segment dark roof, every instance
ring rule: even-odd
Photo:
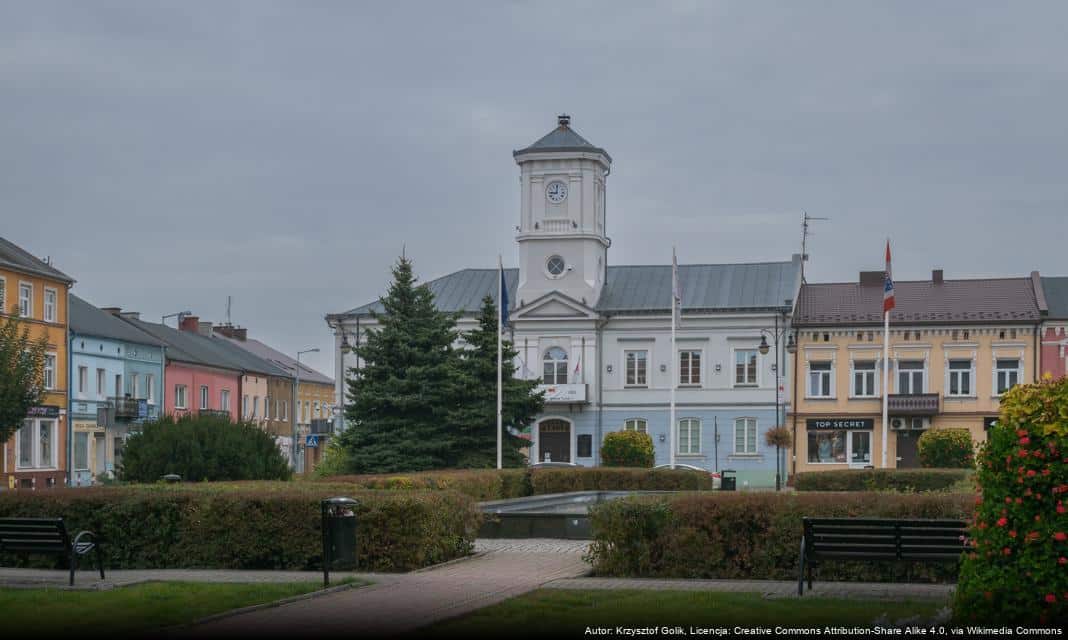
[[[127,322],[111,314],[96,307],[72,293],[69,298],[70,302],[69,317],[69,326],[72,333],[111,339],[140,344],[155,346],[162,346],[163,342],[147,333],[132,326]]]
[[[225,339],[218,337],[209,337],[194,333],[175,329],[162,324],[146,322],[138,319],[124,318],[124,321],[162,341],[167,346],[166,359],[244,372],[283,377],[291,377],[288,373],[275,365],[231,344]]]
[[[556,128],[532,144],[522,149],[513,151],[513,156],[517,157],[522,154],[536,152],[563,152],[576,151],[602,154],[611,163],[611,157],[603,148],[597,147],[589,142],[570,127],[568,118],[566,121],[561,121]]]
[[[0,236],[0,266],[16,271],[38,276],[49,278],[63,282],[69,285],[75,282],[72,278]]]
[[[782,308],[794,297],[799,277],[799,256],[792,261],[739,264],[679,265],[679,272],[683,310],[734,310]],[[672,282],[671,265],[647,265],[643,266],[609,266],[606,283],[595,309],[607,313],[630,312],[669,312]],[[438,308],[447,312],[475,312],[480,308],[482,298],[488,294],[496,300],[497,269],[465,269],[428,282]],[[381,303],[377,301],[328,317],[363,316],[383,311]],[[518,269],[505,269],[506,289],[515,310]]]
[[[1048,306],[1048,318],[1062,320],[1068,319],[1068,277],[1041,277],[1041,284]]]
[[[243,340],[216,334],[215,338],[224,340],[237,347],[246,350],[260,358],[267,360],[286,371],[290,377],[295,376],[297,364],[295,359],[273,348],[258,340],[250,338]],[[302,382],[308,382],[333,385],[334,380],[309,367],[302,361],[299,365],[300,371],[300,378]]]
[[[1003,322],[1037,323],[1041,317],[1031,279],[1021,278],[946,280],[939,284],[929,281],[895,281],[895,306],[890,315],[890,323],[923,324],[969,324]],[[864,325],[882,323],[883,289],[882,282],[870,285],[848,283],[804,284],[801,289],[797,313],[793,322],[794,326]]]

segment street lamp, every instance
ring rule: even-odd
[[[161,324],[165,324],[166,319],[173,317],[178,317],[178,324],[180,325],[183,317],[192,315],[192,311],[182,311],[180,312],[164,315],[161,318]]]
[[[294,471],[297,471],[297,464],[299,429],[299,404],[300,360],[301,355],[308,353],[317,353],[321,350],[318,348],[312,348],[298,351],[296,355],[295,380],[293,396],[293,426],[292,457]]]
[[[790,354],[796,353],[797,348],[794,336],[785,325],[786,309],[775,315],[775,329],[761,329],[761,341],[757,349],[761,355],[767,355],[770,349],[767,337],[771,336],[774,344],[775,352],[775,392],[776,396],[775,405],[776,410],[775,425],[776,430],[781,426],[781,395],[780,378],[781,374],[780,357],[780,341],[786,337],[785,351]],[[781,447],[776,443],[776,491],[781,490]],[[785,324],[780,329],[780,314]]]

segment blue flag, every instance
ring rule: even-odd
[[[509,301],[503,268],[500,271],[500,294],[499,298],[500,302],[500,315],[502,327],[507,325],[509,318]]]

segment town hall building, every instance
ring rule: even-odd
[[[776,341],[790,325],[801,282],[801,256],[774,262],[715,264],[716,236],[709,233],[709,264],[679,264],[681,312],[677,328],[675,367],[672,371],[671,313],[672,265],[612,265],[609,259],[611,241],[606,232],[606,191],[612,160],[607,151],[588,142],[570,126],[570,117],[561,114],[555,129],[529,146],[512,152],[522,181],[516,240],[519,267],[506,269],[511,337],[519,354],[515,364],[519,377],[540,380],[546,399],[544,410],[531,429],[530,461],[570,462],[588,466],[600,465],[600,445],[606,433],[623,430],[645,431],[653,438],[657,464],[668,464],[674,439],[676,462],[712,470],[736,470],[738,488],[775,486],[775,452],[763,438],[789,410],[785,339]],[[472,267],[427,282],[440,310],[462,313],[458,329],[473,329],[483,296],[497,297],[497,270]],[[336,393],[339,406],[347,404],[346,370],[359,365],[349,347],[359,344],[375,323],[370,313],[382,310],[377,301],[325,317],[335,336]],[[669,401],[673,384],[676,392],[676,421],[671,425]],[[781,377],[776,398],[776,347]],[[762,338],[772,347],[761,350]]]

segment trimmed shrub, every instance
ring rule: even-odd
[[[922,466],[929,468],[957,468],[974,469],[974,445],[970,432],[966,429],[955,429],[933,429],[925,431],[918,440],[918,453]]]
[[[894,491],[906,493],[958,490],[968,482],[972,472],[960,469],[868,469],[844,470],[796,473],[793,477],[793,483],[797,491]]]
[[[796,580],[803,516],[853,517],[966,518],[975,496],[954,494],[896,495],[861,493],[851,495],[833,494],[719,493],[689,493],[672,498],[640,497],[610,501],[596,506],[590,511],[594,540],[587,557],[598,576]],[[823,564],[815,571],[819,580],[843,580],[886,581],[908,573],[918,581],[948,581],[957,575],[957,564],[836,562]]]
[[[232,423],[228,416],[205,415],[195,416],[189,415],[176,419],[172,416],[165,416],[159,420],[143,425],[141,432],[130,436],[123,449],[123,460],[118,474],[123,481],[148,483],[157,481],[165,474],[179,474],[184,481],[266,480],[285,480],[291,478],[291,471],[273,436],[250,422]]]
[[[407,571],[469,554],[482,517],[471,499],[453,491],[391,493],[387,492],[352,492],[351,486],[316,483],[235,483],[197,487],[164,485],[117,488],[61,489],[44,492],[0,492],[0,517],[65,517],[69,530],[91,529],[100,536],[108,569],[195,568],[234,569],[309,570],[321,568],[321,524],[320,499],[337,495],[349,495],[360,502],[357,512],[358,564],[362,571]],[[57,564],[55,557],[2,554],[0,560],[5,565],[49,567]]]
[[[979,456],[977,478],[982,494],[976,505],[971,537],[975,548],[963,562],[954,608],[959,620],[972,622],[1068,624],[1068,377],[1054,382],[1048,379],[1036,384],[1016,386],[1002,397],[1000,419],[989,431],[988,439]]]
[[[633,490],[656,491],[683,491],[713,489],[712,479],[708,474],[682,469],[643,469],[599,467],[577,469],[561,468],[548,468],[532,470],[531,475],[532,495],[560,493],[574,491],[622,491]]]
[[[602,459],[606,465],[617,467],[633,467],[650,468],[654,466],[655,455],[653,441],[649,434],[636,431],[619,431],[606,434],[601,451]]]
[[[338,476],[327,479],[332,483],[348,483],[360,489],[369,489],[399,491],[414,490],[453,490],[466,495],[478,501],[486,501],[529,496],[531,492],[529,476],[529,470],[525,469],[450,470],[402,474],[390,474]]]

